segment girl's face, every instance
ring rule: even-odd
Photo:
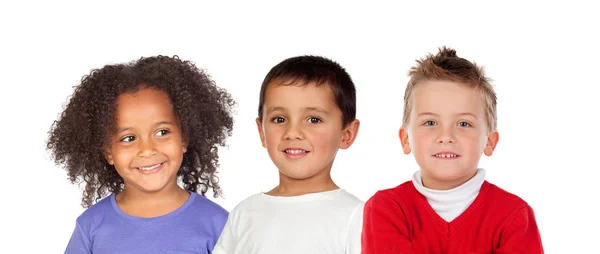
[[[116,123],[116,132],[111,136],[110,147],[105,150],[105,156],[108,162],[115,167],[116,171],[124,180],[126,191],[154,192],[177,187],[176,177],[182,163],[183,155],[186,151],[186,145],[183,139],[179,124],[169,97],[165,92],[146,88],[133,93],[124,93],[117,98]]]

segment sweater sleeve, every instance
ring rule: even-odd
[[[534,213],[530,206],[527,205],[516,211],[509,217],[501,230],[501,235],[499,245],[497,249],[494,253],[505,254],[511,253],[530,254],[542,254],[544,253],[540,235],[535,218]]]
[[[389,253],[400,254],[405,254],[412,253],[408,227],[406,221],[406,217],[399,204],[383,192],[379,192],[369,199],[365,205],[364,212],[362,236],[362,254],[385,254]]]
[[[90,239],[77,220],[76,226],[72,234],[64,253],[67,254],[92,254],[92,244]]]

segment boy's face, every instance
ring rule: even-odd
[[[281,178],[287,178],[287,180],[300,180],[323,177],[328,178],[334,159],[339,148],[348,148],[354,140],[359,124],[357,120],[349,124],[346,128],[342,129],[342,113],[336,104],[329,87],[325,84],[319,86],[308,84],[303,86],[295,85],[283,85],[279,83],[272,83],[267,87],[263,109],[263,120],[256,120],[263,147],[267,148],[269,156],[279,170]]]
[[[413,153],[417,162],[421,169],[423,184],[427,187],[433,189],[449,189],[459,186],[474,176],[482,153],[491,156],[498,139],[498,132],[488,134],[483,95],[476,90],[459,83],[428,80],[419,83],[415,88],[412,95],[412,110],[408,126],[400,128],[400,136],[405,154]]]
[[[135,93],[126,93],[119,96],[117,100],[116,120],[117,130],[111,137],[110,147],[105,150],[105,155],[108,162],[115,167],[116,171],[124,180],[127,191],[134,191],[153,192],[162,190],[168,187],[176,187],[176,175],[181,165],[186,148],[182,136],[180,128],[168,95],[164,92],[151,89],[142,89]]]

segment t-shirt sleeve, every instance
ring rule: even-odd
[[[215,234],[214,235],[213,241],[210,242],[207,247],[208,248],[208,252],[210,253],[214,250],[219,238],[220,238],[224,231],[226,224],[228,220],[229,213],[225,211],[223,212],[218,214],[214,219],[214,224],[213,224]]]
[[[87,232],[85,232],[77,220],[75,228],[69,241],[64,254],[92,254],[92,244]]]
[[[522,208],[516,211],[510,216],[507,218],[506,222],[502,225],[500,241],[498,248],[495,253],[503,254],[506,253],[534,254],[542,254],[544,253],[540,235],[533,210],[528,204]]]
[[[411,248],[411,244],[409,238],[409,233],[405,215],[397,201],[391,198],[388,193],[379,192],[369,199],[365,205],[363,222],[362,237],[362,254],[412,253]]]
[[[237,221],[236,217],[237,213],[235,208],[229,215],[226,222],[224,227],[212,252],[214,254],[230,254],[234,252],[237,242],[235,231],[235,227],[237,227]]]
[[[345,254],[361,254],[361,238],[363,219],[363,214],[364,204],[357,207],[351,218],[349,233],[346,246],[346,250]]]

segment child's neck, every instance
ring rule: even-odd
[[[144,218],[150,218],[165,215],[174,211],[183,205],[188,199],[190,195],[187,191],[175,184],[175,186],[155,192],[144,192],[133,187],[127,188],[116,196],[116,202],[120,209],[125,213],[132,216]]]
[[[486,171],[483,169],[478,169],[474,177],[471,178],[466,182],[457,187],[446,190],[439,190],[431,189],[423,185],[422,171],[418,171],[413,174],[412,182],[416,190],[426,198],[429,204],[439,216],[448,222],[452,221],[465,211],[474,201],[477,197],[482,186],[485,181],[485,177]]]
[[[280,181],[279,185],[270,191],[265,194],[275,196],[296,196],[314,193],[329,191],[339,189],[339,188],[333,181],[329,173],[328,172],[321,176],[317,175],[306,179],[294,179],[286,176],[280,173]]]
[[[430,176],[426,174],[421,173],[422,179],[421,181],[423,186],[429,189],[434,190],[444,191],[453,189],[458,187],[469,181],[471,179],[477,174],[478,170],[476,169],[471,172],[471,173],[453,181],[439,181]]]

